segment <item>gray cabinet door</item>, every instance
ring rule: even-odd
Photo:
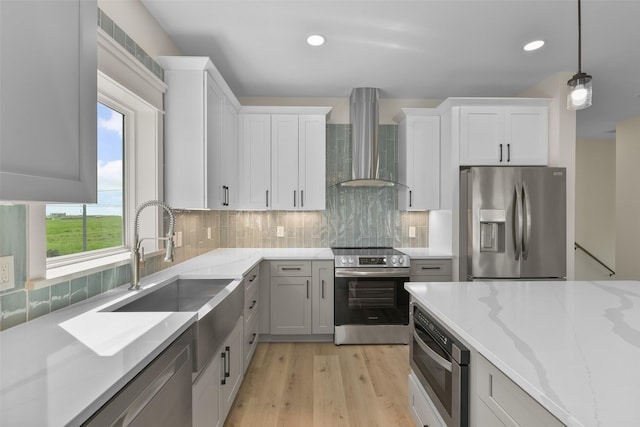
[[[312,264],[313,304],[312,334],[334,334],[334,265],[332,261],[314,262]]]
[[[312,332],[311,327],[311,312],[312,308],[311,297],[311,277],[277,277],[271,276],[271,299],[270,303],[271,321],[271,334],[276,335],[301,334],[309,334]]]
[[[96,1],[73,0],[69,1],[0,1],[0,37],[1,43],[0,84],[2,92],[0,100],[0,199],[78,203],[95,203],[97,198],[97,58]]]

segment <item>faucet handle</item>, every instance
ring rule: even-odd
[[[139,263],[142,268],[145,264],[145,262],[144,247],[140,247],[139,252],[140,253],[139,262]]]

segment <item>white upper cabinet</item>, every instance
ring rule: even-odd
[[[239,200],[238,153],[238,117],[239,103],[210,60],[205,57],[159,57],[158,60],[165,70],[165,78],[168,88],[165,98],[165,201],[173,207],[187,209],[237,209]]]
[[[440,185],[440,118],[438,113],[435,109],[421,108],[403,108],[402,112],[396,120],[399,122],[399,156],[398,169],[399,181],[409,188],[399,191],[399,208],[408,211],[439,209]]]
[[[97,19],[96,1],[86,0],[54,1],[11,1],[1,0],[0,5],[0,38],[1,42],[0,83],[2,94],[0,99],[0,200],[93,203],[97,201]]]
[[[241,209],[304,210],[325,210],[326,174],[326,117],[331,109],[327,107],[243,107],[240,114],[241,130]]]
[[[495,165],[499,166],[522,165],[545,165],[549,162],[547,158],[548,136],[548,107],[544,106],[475,105],[460,107],[460,165],[466,166],[477,165]]]
[[[240,114],[239,118],[240,124],[240,162],[239,166],[240,174],[240,206],[244,209],[270,209],[271,175],[271,114]]]

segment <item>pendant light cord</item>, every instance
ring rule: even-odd
[[[578,73],[580,74],[582,73],[581,68],[581,0],[578,0]]]

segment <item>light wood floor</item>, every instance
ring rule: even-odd
[[[375,427],[413,426],[409,413],[407,399],[407,378],[409,371],[408,355],[409,345],[348,345],[336,346],[332,343],[260,343],[225,424],[226,427],[276,426],[281,427],[338,427]]]

